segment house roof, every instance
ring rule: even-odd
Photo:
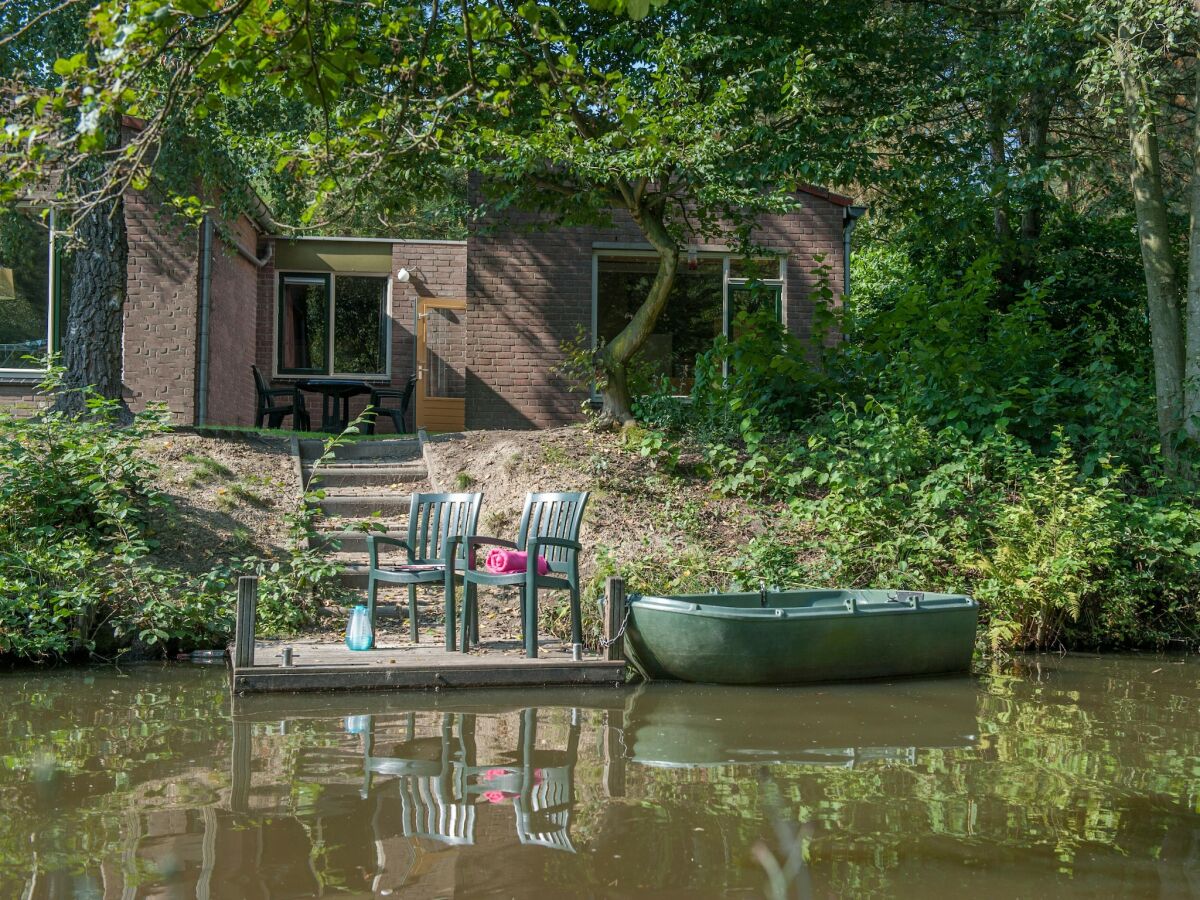
[[[260,233],[270,235],[281,230],[281,226],[274,218],[267,204],[249,183],[244,180],[242,186],[248,194],[250,209],[246,210],[247,216]],[[123,114],[121,118],[122,127],[141,132],[147,124],[145,119],[127,114]]]
[[[815,185],[805,185],[798,186],[800,191],[825,200],[835,205],[846,207],[854,206],[855,202],[852,198],[841,194],[835,193]]]

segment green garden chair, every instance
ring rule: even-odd
[[[531,493],[527,495],[515,542],[484,536],[470,536],[463,538],[467,552],[452,554],[446,574],[447,625],[446,650],[454,650],[454,637],[450,625],[454,603],[454,582],[457,564],[465,562],[465,569],[462,573],[464,596],[462,615],[462,652],[467,652],[472,641],[478,643],[478,609],[476,592],[478,586],[519,586],[521,590],[521,615],[526,655],[529,659],[538,657],[538,614],[537,593],[539,589],[570,590],[572,642],[582,643],[578,557],[582,549],[578,539],[588,492],[565,493]],[[479,546],[497,546],[526,552],[528,556],[526,571],[517,573],[491,574],[478,567],[476,557]],[[537,556],[545,557],[551,571],[546,575],[538,575],[536,561]]]
[[[452,583],[451,567],[447,567],[447,554],[454,554],[462,558],[465,546],[460,540],[475,534],[482,497],[481,493],[414,493],[411,498],[406,541],[370,533],[367,538],[369,561],[368,586],[368,614],[374,636],[377,587],[381,583],[408,585],[408,601],[411,639],[419,642],[417,616],[416,587],[422,584]],[[406,562],[396,565],[380,564],[380,547],[396,547],[406,551]],[[448,597],[446,626],[448,635],[454,635],[452,593]]]

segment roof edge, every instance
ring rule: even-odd
[[[833,192],[815,185],[805,184],[800,184],[797,189],[801,192],[815,196],[825,200],[835,205],[846,207],[855,206],[855,201],[851,197]]]

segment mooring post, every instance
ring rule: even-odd
[[[258,587],[258,576],[241,576],[238,581],[236,613],[234,657],[234,669],[250,668],[254,665],[255,628]]]
[[[606,580],[605,593],[606,598],[603,636],[606,659],[612,661],[623,660],[623,629],[626,611],[626,586],[622,577],[610,577]]]
[[[251,790],[252,768],[252,724],[247,721],[240,721],[235,717],[232,728],[231,769],[231,784],[230,807],[233,813],[244,813],[249,811],[249,798]]]
[[[624,751],[624,710],[609,709],[606,715],[602,778],[605,795],[610,798],[625,797],[626,781]]]

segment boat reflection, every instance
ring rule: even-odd
[[[884,761],[914,764],[921,749],[971,748],[978,742],[975,693],[964,689],[964,678],[952,678],[921,681],[799,689],[776,689],[652,683],[640,687],[627,703],[623,734],[629,758],[643,765],[673,767],[697,767],[744,764],[801,764],[852,768],[865,762]]]

